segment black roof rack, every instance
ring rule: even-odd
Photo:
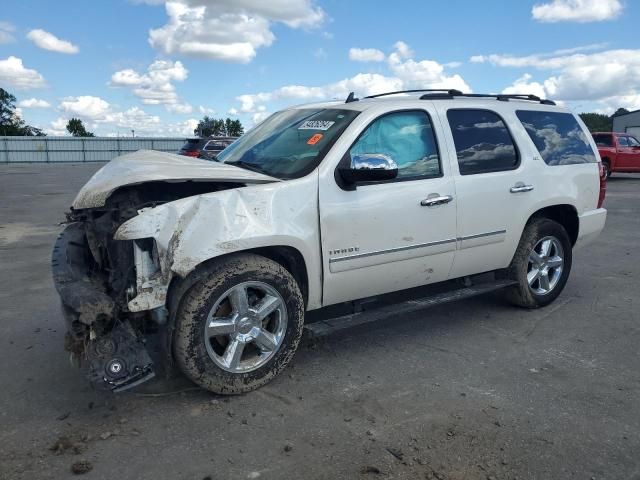
[[[538,102],[547,105],[557,105],[554,101],[541,98],[535,95],[529,94],[484,94],[464,93],[456,89],[413,89],[411,90],[403,90],[387,92],[368,96],[363,98],[370,99],[393,95],[407,93],[421,93],[426,92],[419,98],[423,100],[448,99],[456,97],[483,98],[494,98],[499,101],[508,101],[512,99],[517,100],[525,100]],[[358,100],[352,92],[347,99],[346,103]]]
[[[535,95],[529,94],[482,94],[464,93],[457,91],[452,91],[456,93],[449,93],[445,95],[441,93],[435,94],[426,94],[421,96],[420,99],[428,100],[435,99],[440,99],[457,97],[478,98],[494,98],[499,101],[509,101],[510,99],[519,100],[525,100],[538,102],[547,105],[557,105],[554,101],[541,98]]]
[[[412,90],[402,90],[389,92],[363,97],[369,99],[398,94],[409,93],[432,92],[436,92],[443,93],[450,96],[459,95],[464,95],[461,91],[453,89],[414,89]]]

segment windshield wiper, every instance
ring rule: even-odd
[[[238,160],[236,161],[228,162],[224,162],[227,164],[240,167],[249,170],[259,173],[265,174],[269,174],[262,168],[258,165],[254,163],[248,162],[242,160]]]

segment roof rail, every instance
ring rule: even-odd
[[[499,101],[508,101],[512,99],[517,100],[525,100],[538,102],[547,105],[557,105],[553,100],[543,99],[535,95],[529,94],[483,94],[463,93],[456,90],[450,90],[446,93],[441,93],[444,91],[439,91],[439,93],[433,94],[428,93],[420,97],[420,99],[427,100],[452,98],[455,97],[480,98],[494,98]]]
[[[454,96],[464,95],[461,91],[453,89],[415,89],[411,90],[402,90],[383,93],[363,97],[369,99],[398,94],[409,93],[434,92],[438,92],[443,93],[450,96]]]

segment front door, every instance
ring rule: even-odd
[[[456,210],[455,187],[449,171],[448,156],[442,153],[446,147],[438,141],[442,135],[440,123],[432,121],[435,116],[430,103],[422,109],[398,111],[384,114],[374,119],[366,126],[346,153],[343,161],[349,161],[352,155],[385,154],[399,165],[398,178],[389,181],[357,185],[356,190],[344,190],[332,175],[320,180],[320,218],[324,271],[323,305],[327,305],[413,287],[447,279],[454,257],[456,245]]]

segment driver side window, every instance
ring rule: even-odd
[[[629,146],[632,147],[636,147],[640,146],[640,142],[635,138],[630,136],[631,137],[627,137]]]
[[[370,124],[350,149],[351,158],[358,155],[369,154],[382,154],[388,156],[398,164],[398,175],[395,180],[408,180],[441,176],[440,160],[434,132],[430,118],[425,111],[403,111],[384,115]]]

